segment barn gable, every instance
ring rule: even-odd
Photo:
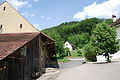
[[[29,32],[27,33],[32,32],[39,32],[36,28],[25,19],[20,13],[16,11],[16,9],[12,7],[9,3],[5,1],[6,2],[3,2],[0,6],[0,33],[25,33]]]

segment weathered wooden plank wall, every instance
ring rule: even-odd
[[[45,65],[49,66],[48,65],[52,62],[53,55],[55,54],[55,43],[50,41],[49,39],[42,35],[38,35],[37,37],[30,41],[26,44],[20,48],[12,54],[5,58],[6,59],[0,60],[0,68],[4,66],[6,62],[6,69],[3,71],[1,72],[0,70],[0,75],[3,75],[1,76],[0,76],[0,80],[34,80],[36,79],[31,77],[35,77],[35,74],[39,72],[40,72],[40,76],[41,75],[45,72]]]

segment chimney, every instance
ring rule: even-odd
[[[115,15],[112,15],[113,22],[115,22],[117,19]]]

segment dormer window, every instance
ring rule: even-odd
[[[22,28],[22,24],[20,24],[20,28]]]
[[[6,8],[6,7],[4,7],[3,9],[5,12]]]

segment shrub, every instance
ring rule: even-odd
[[[93,46],[89,43],[85,45],[83,49],[84,55],[84,56],[86,59],[86,60],[94,62],[97,61],[96,54],[95,47]]]
[[[65,56],[71,56],[71,54],[69,48],[65,48]]]
[[[82,52],[80,49],[78,50],[77,51],[78,56],[82,56]]]

